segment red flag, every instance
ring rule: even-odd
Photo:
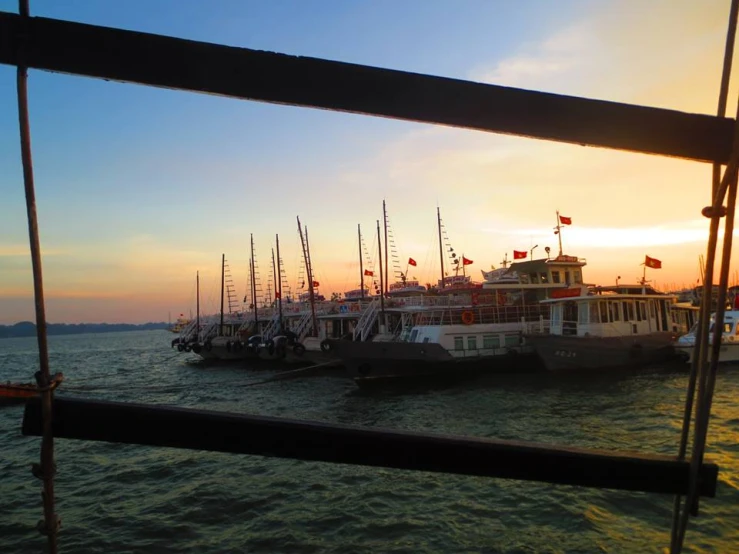
[[[408,265],[414,266],[418,266],[417,265],[416,261],[412,258],[409,258],[408,263]]]
[[[660,260],[646,256],[645,259],[644,265],[647,267],[655,269],[659,269],[662,267],[662,263]]]
[[[572,220],[571,217],[559,216],[560,223],[563,225],[570,225],[572,224]]]
[[[463,256],[462,259],[462,264],[464,265],[468,265],[473,264],[473,261],[468,259]]]
[[[372,276],[374,275],[373,271],[365,269],[364,271],[364,275],[367,276]]]
[[[515,251],[514,249],[513,255],[514,259],[525,259],[527,256],[527,252],[525,251]]]
[[[275,292],[275,299],[280,299],[281,297],[281,293],[279,292]]]
[[[319,287],[319,282],[317,281],[313,281],[313,287]]]

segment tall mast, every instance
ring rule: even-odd
[[[221,288],[220,309],[220,335],[223,335],[224,315],[224,294],[225,272],[225,252],[222,256]]]
[[[313,326],[312,335],[316,337],[317,329],[317,324],[315,308],[315,303],[313,282],[313,278],[308,241],[308,232],[306,227],[304,236],[299,217],[297,217],[298,230],[300,235],[307,275],[309,283],[309,300],[311,308],[312,326]]]
[[[272,260],[273,282],[275,295],[277,295],[278,290],[277,289],[277,279],[278,279],[276,271],[275,252],[274,247],[272,250]]]
[[[361,300],[364,300],[364,271],[363,267],[362,246],[362,242],[361,227],[358,223],[358,244],[359,252],[360,274],[360,289],[361,291],[360,296]]]
[[[558,235],[559,247],[559,256],[562,256],[563,254],[562,242],[561,237],[561,228],[559,212],[557,210],[556,212],[556,221],[557,219],[556,234]]]
[[[276,242],[277,264],[277,268],[279,276],[278,281],[277,289],[278,293],[277,300],[278,298],[278,310],[279,324],[281,330],[283,326],[282,313],[282,284],[281,263],[279,243],[279,235],[276,234]]]
[[[445,284],[444,263],[443,245],[442,238],[441,220],[440,213],[440,209],[437,205],[437,220],[439,243],[440,265],[440,269],[441,279],[439,283],[439,288],[443,288]]]
[[[252,299],[254,311],[254,333],[258,332],[259,328],[258,317],[258,310],[256,294],[256,277],[254,259],[254,247],[253,234],[250,234],[251,252],[250,264],[251,278],[251,285]]]
[[[381,269],[380,274],[380,285],[381,293],[380,297],[381,311],[383,324],[385,324],[384,290],[383,285],[383,273]],[[381,240],[379,220],[378,219],[377,224],[378,245],[379,261],[380,268],[382,268],[382,259],[383,254],[382,249],[382,244]]]
[[[383,199],[383,213],[384,235],[384,240],[385,262],[384,268],[385,274],[384,283],[385,289],[383,289],[383,294],[387,292],[388,282],[389,277],[388,262],[388,235],[387,218],[386,203]],[[382,272],[382,262],[380,262],[380,267]],[[382,289],[382,283],[381,286]]]
[[[200,300],[199,277],[199,270],[196,273],[196,341],[199,342],[200,338]]]

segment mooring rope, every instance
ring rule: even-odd
[[[47,536],[49,552],[53,554],[57,553],[57,533],[61,523],[54,510],[54,475],[56,470],[54,458],[54,443],[52,429],[52,404],[55,386],[60,382],[60,374],[54,377],[50,376],[41,255],[32,160],[27,87],[27,68],[24,63],[17,66],[17,88],[21,153],[34,286],[35,310],[40,370],[34,375],[42,397],[43,431],[41,446],[40,465],[33,465],[32,473],[43,481],[43,502],[44,520],[39,522],[38,529]],[[19,13],[27,25],[30,15],[29,0],[19,0]],[[21,40],[19,58],[23,61],[24,45]]]
[[[714,163],[712,170],[712,205],[704,210],[702,214],[711,218],[703,287],[703,295],[699,315],[699,323],[686,398],[678,457],[681,461],[685,458],[697,383],[698,397],[695,406],[695,424],[688,493],[681,511],[681,496],[675,496],[670,550],[672,554],[677,554],[681,551],[690,515],[697,515],[698,472],[703,461],[723,329],[723,321],[728,283],[737,188],[737,169],[739,162],[739,109],[738,106],[734,143],[731,158],[722,179],[720,164]],[[739,0],[732,0],[730,10],[717,112],[718,117],[725,117],[728,96],[739,9]],[[720,219],[726,215],[719,283],[718,299],[711,350],[710,367],[708,363],[709,331],[714,268]],[[727,207],[724,214],[723,200],[728,190]]]

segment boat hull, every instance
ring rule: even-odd
[[[634,336],[602,337],[554,336],[526,336],[527,343],[532,345],[548,371],[592,371],[621,368],[634,368],[676,360],[679,356],[672,344],[672,334],[668,332],[661,332]]]
[[[361,388],[397,384],[422,384],[444,382],[455,382],[486,374],[534,371],[540,368],[537,357],[523,349],[507,349],[504,353],[463,357],[455,356],[438,344],[433,343],[381,342],[331,341],[332,350],[344,365],[348,375]]]
[[[739,342],[734,342],[732,343],[724,343],[720,346],[719,353],[719,363],[739,363]],[[696,350],[694,345],[682,345],[678,343],[675,346],[676,351],[681,354],[687,363],[692,363],[694,355]]]
[[[40,393],[38,391],[33,385],[13,384],[0,385],[0,404],[15,404],[22,403],[29,399],[35,397]]]

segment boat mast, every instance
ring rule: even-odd
[[[200,338],[200,300],[199,277],[199,270],[196,273],[196,340],[199,344]]]
[[[282,276],[280,252],[279,243],[279,235],[276,234],[276,241],[277,263],[277,270],[279,275],[278,280],[277,289],[278,311],[279,324],[281,331],[283,327],[282,308]]]
[[[386,324],[385,309],[384,302],[383,273],[381,269],[380,274],[380,290],[381,288],[380,302],[383,325],[383,328]],[[382,246],[379,221],[378,219],[377,224],[378,248],[379,257],[379,261],[380,269],[382,266]]]
[[[256,334],[259,330],[258,315],[258,310],[256,294],[256,279],[254,259],[254,247],[253,234],[250,234],[251,252],[250,264],[251,280],[251,287],[252,299],[254,311],[254,331]]]
[[[440,266],[441,279],[439,283],[439,289],[443,288],[445,284],[444,263],[444,258],[442,237],[442,233],[440,211],[440,209],[437,205],[437,222],[439,242]]]
[[[561,237],[561,226],[559,213],[560,212],[556,211],[556,216],[557,224],[555,228],[556,229],[555,234],[559,235],[558,236],[559,246],[559,256],[562,256],[563,254],[562,242]]]
[[[225,252],[222,256],[222,262],[221,285],[220,312],[220,335],[223,335],[224,317],[224,294],[225,272]]]
[[[384,269],[385,273],[384,280],[384,285],[383,294],[388,292],[387,290],[389,277],[388,268],[388,233],[386,203],[383,199],[383,213],[384,235],[384,240],[385,262]],[[380,260],[380,267],[382,273],[382,263]],[[382,289],[382,283],[381,286]]]
[[[362,243],[361,226],[362,225],[358,224],[358,246],[360,269],[360,289],[361,291],[360,296],[361,300],[364,300],[364,273],[362,251]]]
[[[275,301],[277,300],[276,295],[277,297],[277,279],[278,279],[276,271],[275,252],[274,247],[272,250],[272,261],[273,281],[275,296]]]
[[[315,307],[315,302],[313,282],[313,278],[308,241],[308,231],[306,227],[304,236],[299,217],[297,217],[297,221],[306,268],[307,277],[309,282],[309,300],[311,309],[312,327],[312,336],[317,336],[317,325]]]

